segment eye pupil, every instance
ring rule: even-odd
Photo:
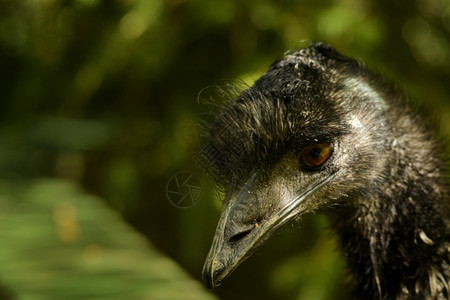
[[[309,155],[312,159],[318,159],[322,153],[323,151],[319,147],[315,147],[310,150]]]
[[[311,168],[319,167],[325,163],[331,155],[331,145],[327,143],[321,143],[317,144],[314,144],[307,147],[302,152],[300,157],[302,165]]]

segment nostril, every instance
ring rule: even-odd
[[[238,242],[248,235],[250,233],[251,233],[256,226],[254,224],[250,224],[252,225],[249,225],[245,228],[244,228],[240,231],[236,233],[229,238],[229,242],[231,243],[235,243]]]

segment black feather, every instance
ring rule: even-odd
[[[206,161],[214,176],[226,190],[243,185],[255,169],[262,170],[269,176],[278,162],[291,153],[295,153],[314,142],[325,141],[335,144],[336,150],[332,160],[323,167],[342,171],[342,177],[329,185],[321,197],[327,199],[311,205],[327,214],[337,235],[355,283],[355,293],[361,299],[450,299],[450,246],[449,193],[446,167],[440,144],[436,141],[434,133],[420,115],[411,108],[406,97],[391,87],[378,75],[367,70],[361,63],[340,54],[328,45],[318,43],[302,50],[290,53],[272,65],[266,73],[249,88],[238,95],[221,109],[204,131],[208,142],[199,155]]]

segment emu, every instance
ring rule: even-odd
[[[218,286],[242,262],[284,225],[308,213],[318,211],[327,215],[332,229],[337,235],[340,247],[347,261],[349,272],[353,275],[355,299],[450,299],[450,217],[448,179],[443,146],[438,142],[432,129],[411,106],[407,98],[357,61],[341,55],[330,46],[320,43],[315,43],[301,50],[292,51],[276,62],[250,87],[240,93],[217,113],[204,132],[208,142],[201,152],[223,191],[223,208],[211,248],[203,269],[203,281],[210,289]]]

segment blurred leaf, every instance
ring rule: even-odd
[[[17,183],[6,181],[0,183],[0,254],[0,277],[4,285],[19,299],[186,299],[215,299],[173,261],[160,253],[139,234],[123,221],[121,217],[106,207],[100,199],[83,193],[72,183],[61,180],[41,180],[24,183]]]

